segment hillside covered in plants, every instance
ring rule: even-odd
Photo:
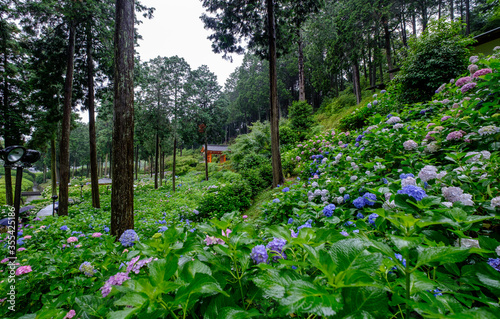
[[[144,175],[135,185],[135,229],[126,230],[117,241],[109,233],[110,193],[101,185],[103,207],[99,210],[91,207],[89,186],[85,186],[83,198],[69,208],[69,216],[43,219],[33,217],[20,231],[16,276],[18,293],[16,302],[25,305],[13,315],[18,318],[422,318],[498,318],[500,287],[500,192],[498,175],[500,163],[500,60],[495,56],[484,57],[470,56],[467,73],[439,85],[430,101],[408,104],[399,102],[397,91],[383,90],[341,120],[348,129],[313,130],[305,139],[282,150],[289,176],[285,184],[262,193],[268,184],[257,184],[266,173],[266,148],[257,148],[248,156],[237,159],[238,147],[247,142],[247,149],[259,136],[241,136],[234,145],[236,172],[213,165],[209,181],[204,181],[201,172],[193,170],[177,178],[177,192],[167,185],[154,189],[152,180]],[[4,279],[0,284],[1,316],[11,316],[8,307],[10,283]],[[254,133],[261,132],[262,144],[268,140],[266,127],[257,123]],[[246,175],[238,173],[238,164],[249,168],[253,162],[254,172]],[[0,265],[2,273],[9,272],[5,258]],[[247,211],[255,194],[261,200]],[[80,191],[75,189],[70,195],[78,199]],[[34,205],[50,203],[43,200]]]

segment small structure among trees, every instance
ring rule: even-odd
[[[218,155],[220,160],[220,163],[224,163],[226,160],[226,155],[222,153],[228,151],[228,146],[222,145],[207,145],[207,152],[206,156],[208,163],[212,163],[212,155]],[[203,146],[201,152],[205,154],[205,146]]]

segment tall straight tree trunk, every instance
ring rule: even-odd
[[[438,19],[441,19],[441,10],[442,0],[439,0],[438,3]]]
[[[56,162],[57,164],[56,155],[56,139],[55,135],[54,135],[51,140],[51,178],[52,196],[56,195],[57,193],[57,167]]]
[[[134,0],[116,0],[116,18],[114,42],[114,63],[115,67],[114,76],[114,118],[112,152],[112,175],[111,214],[111,234],[118,239],[126,229],[134,229],[133,176],[134,154],[134,84],[133,80],[134,70]]]
[[[159,148],[160,160],[159,159],[160,163],[160,187],[163,186],[164,168],[164,155],[162,151],[161,144]]]
[[[156,135],[156,139],[155,154],[155,176],[154,181],[155,189],[158,189],[158,182],[159,164],[159,136],[157,131]]]
[[[12,176],[10,167],[5,167],[5,176],[6,204],[12,206],[13,206],[14,202],[14,198],[12,188],[12,182],[11,178]],[[10,107],[9,103],[9,84],[7,72],[3,72],[4,83],[3,92],[3,102],[4,114],[6,114]],[[4,58],[4,70],[8,63],[8,53],[6,48],[7,44],[3,44],[5,47],[3,58]],[[9,140],[11,140],[4,136],[5,141],[5,147],[13,145]],[[10,120],[7,119],[9,123],[8,126],[10,126]]]
[[[59,166],[60,174],[58,215],[63,216],[68,215],[68,201],[69,191],[68,184],[70,181],[70,160],[69,156],[70,128],[72,105],[72,92],[74,68],[75,35],[75,25],[70,21],[70,27],[68,49],[67,66],[64,90],[64,100],[60,149],[60,162]]]
[[[450,0],[450,21],[454,21],[454,1],[456,0]]]
[[[89,129],[90,160],[91,189],[92,201],[92,207],[96,208],[100,208],[99,188],[98,181],[99,177],[98,176],[97,150],[96,139],[95,114],[95,104],[94,81],[94,67],[92,53],[92,41],[93,43],[91,28],[91,22],[88,22],[87,27],[87,72],[88,94]]]
[[[360,78],[359,65],[357,60],[355,61],[354,61],[352,65],[353,77],[353,82],[354,92],[356,97],[356,101],[358,105],[361,101],[361,93]]]
[[[391,70],[393,69],[392,59],[391,46],[391,35],[389,29],[388,21],[386,18],[383,22],[384,35],[385,45],[386,56],[388,65],[388,69]],[[390,80],[392,80],[394,76],[394,73],[389,73],[390,77]]]
[[[416,15],[414,11],[412,14],[412,23],[413,35],[416,36],[417,32],[416,19]]]
[[[173,153],[172,172],[172,180],[173,182],[172,187],[172,191],[175,192],[176,187],[175,182],[176,184],[176,175],[175,177],[176,171],[176,155],[177,139],[175,136],[174,138]]]
[[[136,156],[135,165],[135,180],[138,180],[138,173],[139,167],[138,169],[139,159],[138,157],[139,153],[139,145],[137,145],[136,148],[136,153],[135,158]]]
[[[205,180],[207,181],[209,180],[208,169],[208,140],[206,130],[205,133]]]
[[[407,41],[406,24],[405,16],[402,13],[401,20],[401,32],[403,45],[406,47],[408,47]]]
[[[266,0],[267,4],[267,15],[269,35],[269,61],[270,83],[270,98],[271,108],[270,113],[271,135],[272,164],[273,174],[273,188],[284,183],[279,145],[279,111],[277,89],[277,75],[276,64],[277,60],[276,49],[276,34],[274,16],[274,0]]]
[[[466,31],[466,35],[467,37],[470,33],[470,2],[469,0],[465,0],[465,13]]]
[[[299,101],[304,101],[306,100],[305,93],[305,82],[304,65],[303,44],[303,43],[300,30],[299,28],[298,35],[298,53],[299,75]]]
[[[153,174],[153,165],[152,158],[150,155],[149,159],[150,169],[150,178],[152,178]]]
[[[104,167],[104,174],[107,178],[109,176],[108,165],[108,154],[107,152],[105,156]]]

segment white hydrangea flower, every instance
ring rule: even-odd
[[[473,157],[467,159],[466,162],[467,163],[473,163],[478,162],[482,159],[488,160],[490,158],[491,154],[489,151],[483,151],[479,152],[468,152],[466,155],[466,157],[471,156]],[[475,156],[472,156],[473,155]]]
[[[411,140],[407,140],[409,141],[405,141],[403,144],[404,149],[409,151],[412,150],[416,149],[418,146],[418,145],[415,141]]]
[[[394,124],[398,123],[402,121],[400,117],[394,116],[390,118],[385,122],[388,124]]]
[[[443,195],[447,201],[449,201],[453,203],[457,201],[462,202],[463,205],[468,206],[472,206],[475,204],[472,200],[472,195],[468,194],[464,194],[462,189],[459,187],[444,187],[442,190]]]
[[[342,204],[344,201],[343,197],[339,196],[341,197],[337,197],[336,200],[338,204]]]
[[[352,162],[351,161],[351,166],[354,170],[358,170],[359,168],[359,167],[356,163]]]
[[[441,202],[441,204],[448,208],[451,208],[453,205],[453,203],[451,202]]]
[[[370,175],[372,173],[370,171],[366,171],[365,174],[366,175]]]
[[[437,174],[436,178],[439,179],[441,179],[448,174],[447,173],[446,171],[441,171],[441,172]]]
[[[329,193],[330,192],[326,189],[322,189],[324,190],[321,190],[321,195],[323,196],[327,196]]]
[[[340,187],[339,189],[339,193],[342,194],[346,191],[346,188],[344,187]]]
[[[387,210],[391,210],[395,208],[396,206],[394,199],[393,201],[385,201],[382,206],[383,209]]]
[[[374,165],[375,170],[382,170],[386,168],[386,166],[381,164],[382,163],[378,162]]]
[[[316,197],[317,196],[321,196],[321,190],[317,189],[314,191],[314,196]]]
[[[437,152],[440,148],[438,144],[436,144],[438,143],[434,141],[432,142],[427,145],[425,150],[430,153],[432,153]]]
[[[401,187],[404,188],[406,186],[416,186],[416,182],[415,178],[411,177],[408,177],[402,180],[401,181]]]
[[[347,156],[346,158],[346,162],[347,160],[348,162],[352,161],[352,157],[351,156]]]
[[[427,165],[419,172],[418,177],[424,182],[426,182],[437,177],[437,169],[435,166],[429,165]]]
[[[357,180],[359,178],[355,175],[354,175],[350,177],[350,181],[353,182]]]
[[[319,184],[317,182],[313,182],[311,185],[311,187],[315,188],[319,187]]]
[[[392,194],[389,192],[387,193],[385,193],[384,196],[386,200],[389,200]]]
[[[462,202],[463,205],[468,206],[473,206],[474,204],[474,202],[472,200],[472,195],[468,194],[462,194],[459,201]]]
[[[494,198],[491,201],[491,205],[493,208],[500,207],[500,196],[498,196]]]
[[[397,130],[398,130],[404,127],[404,125],[400,123],[396,124],[392,127]]]
[[[325,158],[322,159],[321,163],[324,164],[329,160],[325,157]]]
[[[497,127],[493,125],[488,125],[490,126],[485,126],[479,129],[478,132],[481,136],[487,135],[491,135],[500,132],[500,128]]]

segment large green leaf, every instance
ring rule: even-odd
[[[93,295],[84,295],[75,298],[75,302],[78,306],[86,315],[91,316],[97,316],[100,307],[103,303],[103,300]]]
[[[116,305],[121,306],[132,306],[140,308],[148,299],[147,297],[141,294],[137,293],[128,293],[113,303]]]
[[[286,293],[286,297],[279,300],[280,304],[284,306],[286,313],[305,313],[314,314],[320,316],[331,316],[336,314],[343,306],[342,299],[340,293],[331,293],[322,287],[314,285],[315,284],[302,280],[297,280]]]
[[[262,289],[263,297],[268,298],[272,298],[276,300],[283,298],[288,287],[292,286],[297,279],[298,281],[301,276],[295,271],[285,270],[270,269],[262,273],[252,279],[256,286]]]
[[[149,267],[151,282],[155,287],[164,281],[168,281],[174,274],[177,270],[178,266],[178,259],[175,255],[171,254],[164,259],[160,259],[150,263]]]
[[[423,265],[433,262],[437,262],[441,265],[447,263],[455,263],[463,261],[470,254],[469,249],[456,247],[451,247],[418,247],[418,258],[417,265],[414,267],[417,268]]]
[[[342,294],[344,301],[344,308],[339,315],[340,318],[385,318],[388,314],[388,299],[386,291],[377,288],[369,287],[354,288],[345,288],[342,290]]]
[[[261,315],[257,309],[245,310],[238,307],[226,307],[220,310],[220,319],[239,319],[252,318],[256,317],[261,316]]]
[[[213,295],[219,293],[221,293],[227,296],[229,295],[224,291],[222,289],[220,285],[215,278],[209,275],[201,273],[197,273],[194,278],[189,285],[179,288],[175,300],[175,304],[184,304],[189,298],[192,302],[192,295]]]

